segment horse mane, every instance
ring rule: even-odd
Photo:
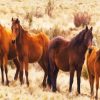
[[[85,29],[83,30],[78,34],[74,37],[72,38],[69,45],[73,47],[74,46],[80,46],[81,42],[82,44],[83,42],[84,35],[86,30]]]

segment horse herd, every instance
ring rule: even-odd
[[[7,64],[8,62],[8,60],[13,60],[13,61],[16,66],[16,72],[14,77],[15,81],[18,77],[19,75],[20,83],[22,84],[24,83],[23,78],[24,71],[25,69],[26,82],[29,87],[28,72],[28,63],[31,63],[38,62],[41,67],[43,68],[44,72],[44,76],[42,84],[43,84],[43,87],[46,87],[48,84],[54,93],[57,90],[56,85],[57,76],[60,69],[61,70],[66,71],[70,73],[69,92],[73,91],[72,90],[72,88],[74,73],[76,70],[77,74],[77,91],[80,95],[80,86],[81,78],[80,80],[82,68],[85,58],[85,54],[87,50],[88,51],[87,58],[87,66],[89,74],[89,78],[91,90],[91,96],[93,96],[94,91],[93,93],[94,78],[96,78],[96,100],[98,97],[99,77],[100,75],[100,50],[95,50],[95,48],[92,48],[92,42],[93,36],[92,31],[92,27],[89,29],[87,25],[86,28],[79,32],[79,34],[77,35],[69,41],[60,36],[54,37],[51,41],[45,33],[41,32],[37,34],[30,34],[21,26],[20,21],[18,18],[14,19],[12,17],[12,22],[11,31],[7,30],[6,28],[1,25],[0,26],[0,63],[2,80],[2,84],[4,84],[4,71],[5,69],[6,81],[6,85],[9,85]]]

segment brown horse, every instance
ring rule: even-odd
[[[91,90],[91,96],[95,95],[94,94],[94,88],[93,90],[94,84],[94,79],[96,79],[96,96],[95,96],[97,100],[98,96],[98,92],[99,84],[100,70],[100,50],[97,49],[99,48],[94,47],[92,49],[91,47],[88,51],[87,58],[87,66],[89,75],[89,79]]]
[[[43,69],[45,73],[43,81],[43,86],[46,86],[46,78],[48,74],[46,73],[48,72],[47,69],[47,50],[49,42],[49,39],[46,34],[41,32],[38,34],[29,34],[28,31],[24,30],[20,24],[20,23],[19,19],[13,19],[12,17],[12,31],[14,35],[13,44],[15,41],[18,52],[18,56],[21,64],[20,71],[20,81],[22,85],[23,81],[23,69],[25,66],[25,72],[27,85],[29,85],[28,76],[28,63],[38,62]]]
[[[11,31],[7,30],[6,28],[1,25],[0,26],[0,62],[1,68],[2,82],[4,85],[4,75],[3,72],[5,67],[6,81],[6,85],[9,85],[8,74],[7,76],[8,71],[7,68],[7,64],[8,60],[13,60],[13,61],[17,68],[14,79],[16,80],[18,77],[19,70],[20,68],[20,64],[17,58],[17,54],[16,50],[15,45],[12,44],[12,35]]]
[[[50,72],[48,76],[50,77],[52,86],[54,87],[52,87],[53,89],[51,90],[56,91],[56,82],[57,76],[59,69],[63,70],[64,71],[69,71],[70,73],[70,81],[69,92],[73,91],[72,90],[73,79],[75,70],[77,71],[77,90],[79,94],[80,92],[80,78],[81,74],[82,66],[84,62],[85,57],[85,53],[88,47],[91,45],[93,36],[92,35],[92,26],[89,30],[87,26],[86,27],[86,28],[79,33],[79,34],[75,36],[77,37],[72,38],[72,40],[71,41],[67,41],[63,38],[58,36],[58,37],[53,38],[50,43],[48,48],[49,58],[49,64],[48,64]]]

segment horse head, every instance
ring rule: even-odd
[[[85,44],[87,48],[90,48],[92,45],[93,34],[92,33],[92,26],[89,30],[88,27],[89,26],[86,26],[85,31],[83,37],[84,44]]]
[[[14,19],[12,17],[12,24],[11,28],[13,35],[12,43],[16,43],[15,42],[17,38],[20,34],[20,22],[18,18]]]

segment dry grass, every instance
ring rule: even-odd
[[[100,35],[99,37],[100,29],[100,10],[99,12],[100,6],[100,1],[98,0],[48,0],[0,0],[0,23],[9,28],[11,28],[11,18],[13,17],[17,17],[20,19],[22,26],[27,28],[28,30],[32,30],[32,32],[37,33],[41,31],[43,31],[51,38],[52,38],[59,35],[63,36],[69,40],[77,34],[80,33],[78,32],[84,28],[81,27],[77,28],[75,27],[74,23],[78,24],[76,26],[83,26],[89,23],[89,25],[93,26],[93,30],[94,36],[99,47],[100,45]],[[22,86],[20,86],[19,80],[15,82],[13,80],[15,69],[10,69],[12,68],[8,66],[9,70],[8,73],[9,73],[10,85],[9,87],[5,86],[3,86],[0,82],[0,100],[67,100],[80,100],[82,99],[86,100],[90,100],[90,88],[88,80],[84,80],[83,76],[88,77],[87,71],[86,67],[83,67],[82,77],[81,84],[81,88],[82,94],[77,96],[76,94],[77,86],[76,76],[74,79],[72,97],[68,91],[69,83],[69,74],[62,72],[59,73],[57,81],[57,88],[60,90],[55,93],[52,93],[51,90],[43,89],[40,84],[42,83],[43,75],[44,74],[40,67],[34,64],[32,67],[29,67],[29,73],[30,85],[28,89],[25,84]],[[75,17],[76,15],[76,22],[72,21]],[[82,15],[81,16],[81,12],[83,12]],[[79,15],[76,13],[79,12]],[[1,80],[1,76],[0,74],[0,78]],[[100,92],[100,88],[99,90],[100,95]],[[100,98],[99,94],[99,96],[99,100]],[[74,16],[72,15],[75,14]]]
[[[88,79],[88,72],[87,67],[88,66],[84,65],[83,64],[82,75],[85,79]]]
[[[47,7],[46,5],[45,13],[49,15],[48,16],[52,17],[52,13],[54,9],[54,0],[48,0]]]
[[[91,20],[91,16],[86,12],[78,12],[74,14],[74,23],[76,27],[78,27],[82,25],[84,28],[85,25],[89,25]]]

